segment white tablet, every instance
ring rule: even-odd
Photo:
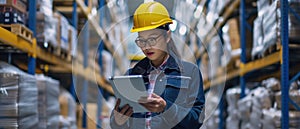
[[[129,75],[127,76],[113,76],[109,78],[110,82],[112,85],[113,90],[116,97],[121,99],[121,102],[120,107],[125,106],[123,105],[128,104],[132,107],[133,107],[133,111],[136,113],[141,112],[148,112],[148,110],[138,103],[138,101],[142,96],[144,97],[148,95],[145,86],[142,75]]]

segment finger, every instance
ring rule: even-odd
[[[153,94],[152,92],[151,97],[156,98],[162,98],[160,96],[154,93]]]
[[[153,104],[159,104],[161,102],[159,101],[161,100],[157,99],[151,98],[153,99],[149,99],[148,102],[148,103]]]
[[[133,114],[133,108],[131,106],[129,110],[126,110],[128,111],[124,114],[129,117],[130,116]]]
[[[147,101],[148,97],[144,96],[142,97],[140,97],[139,100],[142,101]]]
[[[118,110],[120,103],[121,100],[118,98],[116,102],[116,104],[114,108],[114,110],[118,111]]]
[[[152,112],[153,110],[154,109],[150,106],[146,104],[140,104],[147,109],[147,110]]]
[[[130,108],[128,104],[127,104],[121,109],[120,113],[122,114],[126,114],[124,113]]]
[[[142,99],[144,100],[139,99],[138,102],[139,103],[147,103],[152,102],[150,101],[146,99],[147,100]]]
[[[149,110],[150,107],[151,109],[151,106],[147,103],[140,103],[140,105],[141,105],[147,109]]]
[[[148,104],[147,106],[148,108],[155,109],[159,107],[161,105],[159,104]]]

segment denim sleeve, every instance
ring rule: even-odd
[[[198,129],[201,127],[204,117],[204,112],[201,112],[204,110],[205,100],[203,88],[203,84],[202,77],[200,72],[198,68],[193,70],[192,78],[189,87],[188,93],[187,93],[189,97],[186,99],[186,103],[184,104],[179,104],[166,100],[167,104],[166,110],[162,114],[163,119],[166,123],[172,125],[170,126],[175,126],[171,124],[177,123],[175,124],[177,124],[174,128],[196,129]]]

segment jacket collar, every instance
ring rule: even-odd
[[[140,61],[134,66],[132,70],[132,74],[139,74],[143,75],[147,74],[151,71],[151,67],[150,60],[146,57]],[[179,72],[182,70],[180,66],[181,64],[183,62],[180,62],[170,55],[166,63],[165,70],[175,70]],[[178,64],[179,62],[180,64]]]

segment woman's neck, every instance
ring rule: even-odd
[[[163,56],[164,57],[160,59],[162,60],[151,61],[152,65],[157,68],[162,65],[162,64],[169,56],[170,55],[166,54]]]

